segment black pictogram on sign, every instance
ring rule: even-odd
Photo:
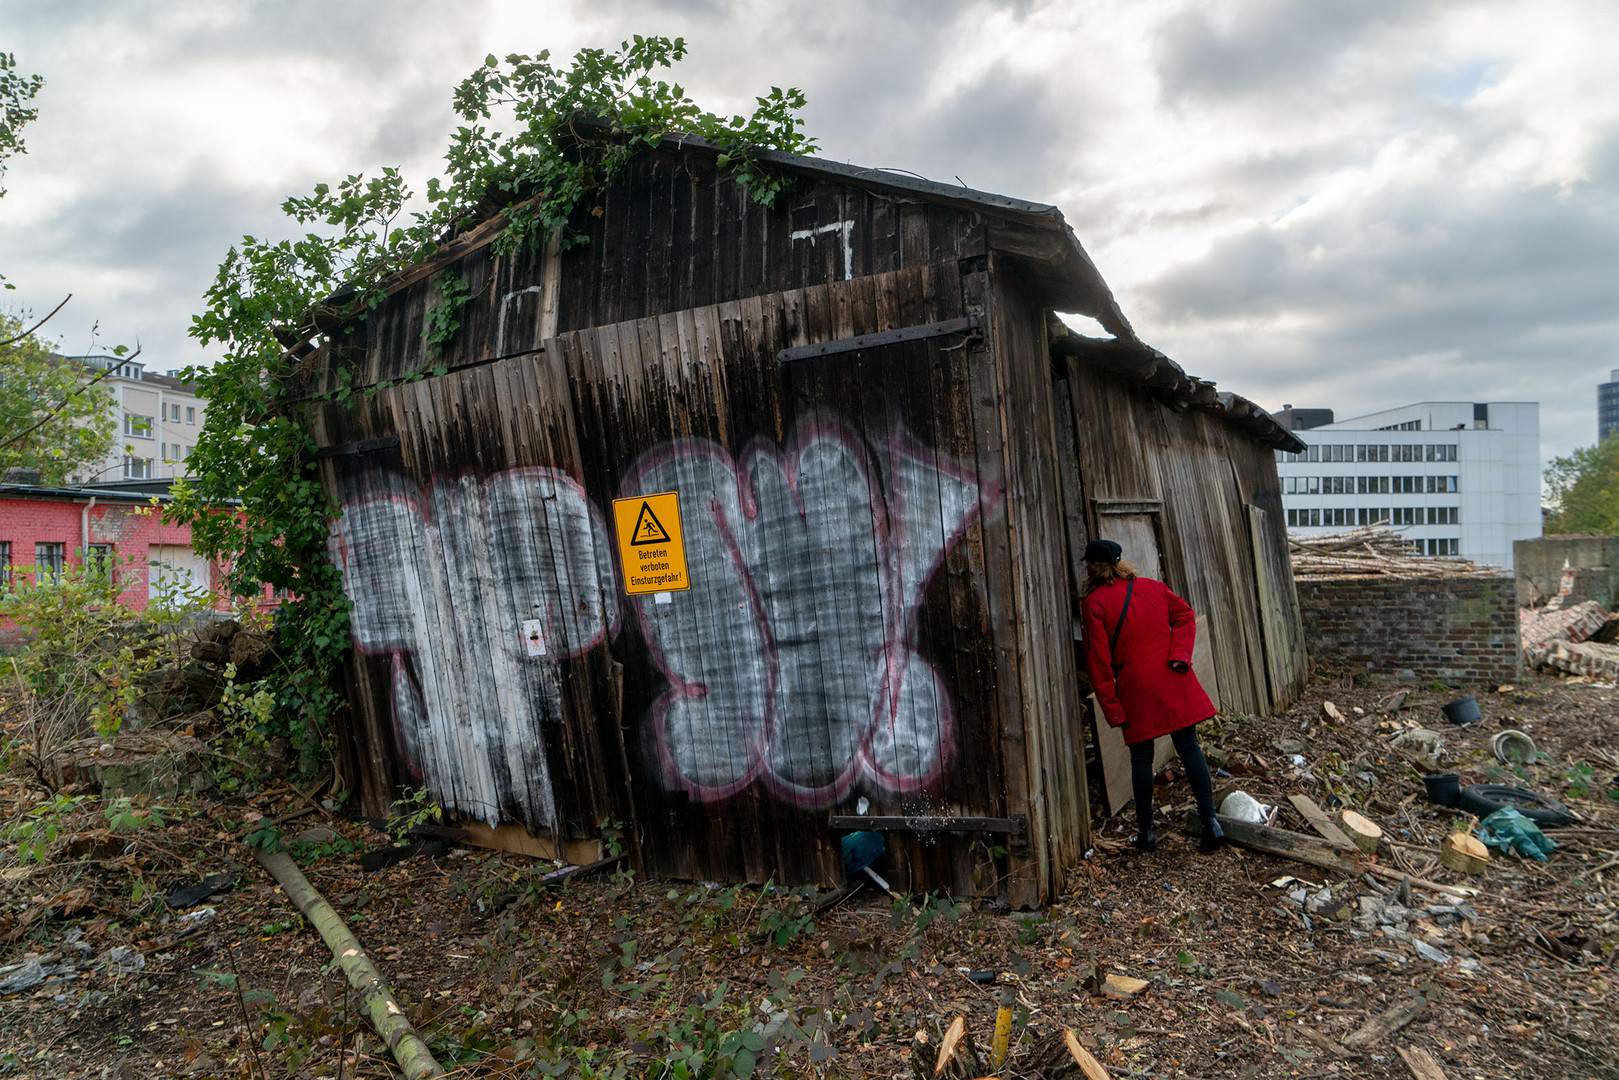
[[[643,501],[638,517],[631,536],[631,543],[637,547],[660,543],[666,544],[671,542],[671,537],[650,507],[650,503]]]

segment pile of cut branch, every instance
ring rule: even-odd
[[[1289,536],[1289,547],[1295,578],[1304,580],[1349,576],[1379,576],[1400,580],[1451,577],[1481,578],[1500,576],[1506,572],[1499,567],[1478,564],[1458,557],[1422,556],[1415,551],[1416,542],[1405,539],[1392,530],[1374,526],[1363,526],[1343,532],[1312,536]]]

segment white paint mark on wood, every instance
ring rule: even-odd
[[[855,222],[851,219],[813,228],[792,231],[789,238],[795,242],[808,240],[814,247],[819,236],[835,233],[841,234],[845,281],[853,279],[853,263],[852,234]]]

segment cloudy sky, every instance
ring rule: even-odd
[[[1332,406],[1340,417],[1424,399],[1540,401],[1544,454],[1559,454],[1595,440],[1595,387],[1619,361],[1619,98],[1612,55],[1619,46],[1619,5],[1607,0],[1428,2],[1421,0],[1071,0],[1055,3],[954,0],[593,0],[323,0],[0,0],[0,49],[47,78],[25,157],[12,159],[0,205],[0,269],[17,287],[0,304],[43,312],[69,291],[76,298],[52,326],[67,351],[139,341],[157,371],[209,359],[186,333],[220,257],[241,234],[285,236],[280,199],[347,174],[397,164],[420,185],[435,171],[453,119],[449,91],[485,54],[611,46],[632,33],[686,36],[692,53],[676,74],[701,104],[720,112],[745,108],[770,85],[799,85],[809,94],[808,125],[826,157],[914,172],[1061,206],[1142,336],[1194,372],[1267,405]]]

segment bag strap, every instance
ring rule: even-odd
[[[1119,618],[1110,637],[1109,646],[1110,658],[1114,657],[1117,643],[1122,630],[1122,626],[1128,611],[1133,593],[1135,578],[1130,578],[1127,583],[1127,593]],[[1114,665],[1118,666],[1115,658]]]

